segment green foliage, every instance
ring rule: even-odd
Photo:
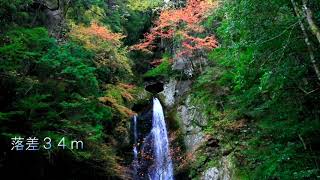
[[[66,43],[62,45],[55,43],[53,39],[49,37],[47,31],[43,28],[33,28],[29,29],[19,28],[1,36],[2,43],[0,47],[1,57],[1,61],[6,63],[1,63],[1,84],[6,84],[2,92],[8,92],[9,94],[5,96],[1,96],[1,107],[0,120],[1,137],[10,134],[30,135],[42,138],[49,134],[51,138],[65,137],[68,139],[79,139],[84,140],[87,144],[94,143],[101,144],[106,136],[105,130],[103,125],[111,122],[112,117],[111,108],[100,103],[98,99],[101,92],[94,62],[93,63],[94,54],[73,43]],[[101,150],[87,148],[85,153],[89,154],[96,153]],[[79,154],[70,154],[79,160],[86,158]],[[58,153],[59,149],[55,146],[51,152]],[[99,158],[109,160],[107,158]],[[94,156],[100,156],[96,154]]]
[[[89,25],[93,21],[97,21],[102,23],[110,28],[114,32],[120,32],[126,34],[126,38],[124,42],[127,45],[131,45],[137,43],[138,40],[143,37],[143,33],[146,32],[151,25],[152,9],[161,5],[160,1],[154,1],[144,0],[124,2],[125,1],[118,0],[106,2],[99,0],[89,1],[77,0],[71,4],[73,4],[67,14],[69,22],[74,22],[77,24],[84,24]]]
[[[149,9],[153,9],[157,7],[159,7],[165,2],[161,0],[151,0],[153,1],[149,0],[128,0],[128,6],[131,10],[140,11],[145,11]]]
[[[30,63],[34,63],[36,59],[40,57],[45,53],[48,48],[54,44],[54,40],[48,37],[47,31],[43,28],[39,27],[40,28],[34,28],[30,29],[20,28],[10,31],[1,37],[1,42],[2,46],[0,48],[1,58],[0,56],[2,62],[0,66],[0,69],[5,70],[14,70],[18,67],[19,68],[25,68]]]
[[[122,79],[130,79],[132,72],[131,68],[132,62],[127,56],[127,50],[121,46],[122,42],[120,41],[123,36],[118,33],[112,33],[107,27],[96,24],[98,23],[93,23],[90,27],[78,26],[74,26],[70,33],[72,40],[82,45],[87,49],[94,52],[96,54],[93,60],[97,68],[97,72],[99,79],[104,83],[114,83],[119,81]]]
[[[161,64],[156,67],[155,68],[150,70],[144,74],[144,77],[156,77],[158,76],[169,77],[171,73],[171,63],[169,62],[170,56],[166,55],[164,55]]]
[[[252,147],[244,151],[244,155],[248,158],[248,162],[247,166],[242,168],[252,177],[263,179],[275,178],[286,179],[300,179],[307,178],[314,179],[320,171],[313,165],[317,160],[318,153],[310,151],[304,148],[304,143],[312,145],[314,140],[312,136],[317,130],[315,127],[319,126],[319,122],[313,121],[305,121],[301,122],[291,121],[284,121],[264,120],[258,123],[257,133],[251,135],[254,137],[249,141],[249,146]],[[256,169],[253,171],[249,169]]]
[[[40,151],[38,158],[54,167],[62,165],[62,169],[67,168],[73,169],[70,173],[73,178],[82,177],[82,174],[92,177],[118,177],[121,169],[117,155],[119,148],[114,146],[115,141],[123,142],[129,136],[127,129],[128,123],[127,119],[134,114],[129,107],[149,95],[142,88],[129,84],[123,84],[119,82],[131,82],[133,76],[132,67],[133,63],[128,57],[128,50],[123,44],[129,45],[134,44],[151,25],[151,5],[138,10],[128,6],[128,2],[117,0],[113,1],[91,0],[60,1],[61,22],[56,24],[50,17],[51,12],[45,6],[58,1],[23,1],[19,0],[9,1],[5,0],[0,2],[1,27],[0,44],[0,139],[1,147],[7,147],[7,143],[13,135],[28,136],[35,136],[39,138],[50,137],[55,143],[65,136],[67,144],[73,139],[84,140],[85,150],[81,151],[74,151],[70,149],[63,151],[54,146],[50,151]],[[47,26],[51,32],[52,28],[62,30],[53,34],[57,39],[50,37],[46,28],[33,26]],[[94,22],[100,25],[89,30],[88,26]],[[1,162],[1,167],[8,168],[6,162]],[[128,35],[124,42],[122,34]],[[41,168],[46,168],[47,164],[41,164]],[[79,29],[76,35],[71,33]],[[23,165],[26,159],[20,159]],[[75,164],[81,166],[75,170]],[[5,155],[9,161],[12,157]],[[38,168],[38,164],[30,165]],[[122,142],[122,147],[128,146]],[[49,170],[54,172],[55,167]],[[81,168],[87,169],[83,172]]]
[[[31,0],[3,0],[1,1],[0,2],[0,17],[1,17],[0,21],[1,27],[0,26],[0,31],[9,27],[10,26],[15,24],[16,23],[26,23],[25,21],[31,20],[30,19],[30,17],[27,11],[26,10],[28,6],[32,4],[33,1]]]
[[[213,27],[215,21],[220,23],[216,31],[221,43],[219,48],[214,49],[210,55],[211,61],[215,62],[198,78],[195,84],[194,96],[195,102],[206,104],[205,111],[210,117],[206,133],[221,137],[221,147],[227,147],[231,143],[236,161],[239,176],[251,179],[315,179],[319,174],[319,170],[316,165],[319,161],[319,152],[311,150],[319,145],[319,108],[319,91],[313,91],[319,87],[315,81],[315,75],[307,53],[300,50],[306,48],[299,25],[291,6],[288,2],[275,0],[266,2],[251,0],[241,0],[237,1],[225,1],[219,9],[210,16],[205,24],[207,28]],[[247,122],[245,126],[241,128],[242,122]],[[318,57],[320,52],[314,51]]]
[[[126,151],[132,148],[125,143],[128,138],[128,118],[134,114],[130,107],[142,99],[151,98],[142,88],[120,82],[132,83],[133,73],[140,75],[147,69],[149,59],[153,58],[141,53],[132,53],[132,59],[136,60],[134,68],[125,45],[135,44],[151,26],[154,13],[163,5],[163,1],[137,0],[120,1],[88,0],[73,0],[67,5],[62,2],[60,9],[64,15],[61,27],[62,31],[69,31],[68,36],[60,35],[58,40],[50,37],[46,28],[33,26],[43,26],[52,23],[44,21],[45,7],[33,0],[1,0],[0,5],[0,131],[1,148],[12,136],[36,136],[40,138],[51,137],[55,142],[64,137],[69,144],[72,139],[84,140],[85,151],[60,151],[56,146],[49,151],[41,151],[40,155],[52,166],[59,161],[58,157],[64,157],[72,172],[78,172],[69,164],[81,163],[85,168],[84,174],[93,171],[92,176],[111,177],[118,176],[121,169],[117,155],[122,153],[120,146]],[[320,136],[319,87],[299,25],[289,1],[283,0],[260,1],[256,0],[226,0],[202,23],[207,29],[195,36],[202,37],[214,32],[221,44],[209,54],[209,61],[203,72],[194,82],[192,92],[192,104],[201,107],[208,119],[208,124],[202,131],[219,139],[219,145],[212,156],[202,148],[196,153],[197,158],[190,170],[190,177],[195,178],[209,167],[220,165],[220,157],[226,152],[231,152],[239,179],[319,179],[319,156]],[[175,76],[171,69],[170,55],[165,54],[160,65],[145,73],[143,77],[160,77],[167,78]],[[314,20],[320,25],[320,5],[318,1],[309,1],[309,5],[314,14]],[[320,56],[319,44],[304,21],[317,60]],[[175,36],[175,43],[181,43],[181,36]],[[2,153],[5,160],[10,153]],[[90,26],[94,21],[97,26]],[[5,166],[1,160],[1,168]],[[135,77],[138,82],[141,77]],[[123,39],[122,33],[127,36]]]
[[[151,19],[152,13],[149,11],[129,11],[129,15],[126,19],[125,23],[123,25],[125,34],[127,35],[124,42],[127,45],[132,45],[136,43],[141,39],[143,38],[143,34],[150,28],[152,23]]]
[[[91,1],[83,0],[76,0],[72,2],[72,5],[68,11],[65,12],[69,21],[73,21],[77,23],[78,24],[79,23],[90,24],[91,20],[94,19],[106,17],[104,15],[104,9],[98,8],[105,5],[102,0],[89,0]]]
[[[79,91],[84,94],[90,94],[97,95],[98,91],[98,81],[95,74],[95,67],[92,67],[93,63],[88,60],[93,56],[88,52],[79,46],[72,44],[66,44],[66,45],[51,49],[48,53],[39,60],[38,64],[39,68],[45,70],[40,72],[39,76],[45,77],[50,76],[55,79],[60,79],[66,83],[65,89],[71,94],[73,92]]]

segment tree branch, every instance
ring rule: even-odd
[[[313,14],[311,10],[308,8],[307,4],[307,0],[302,0],[303,4],[303,8],[306,15],[306,18],[312,32],[317,38],[319,43],[320,43],[320,30],[316,23],[315,22],[313,18]]]
[[[320,81],[320,72],[318,67],[317,66],[315,58],[313,51],[313,49],[309,39],[308,36],[306,29],[301,19],[302,19],[300,13],[299,15],[299,10],[294,0],[291,0],[292,6],[293,4],[294,11],[297,17],[298,17],[298,22],[299,20],[300,27],[303,33],[305,42],[307,46],[309,54],[309,57],[318,80]]]

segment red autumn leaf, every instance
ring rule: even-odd
[[[217,47],[217,42],[215,36],[208,36],[204,38],[195,37],[189,34],[201,33],[204,29],[200,24],[201,21],[203,21],[207,13],[216,5],[204,0],[188,0],[186,6],[182,8],[178,9],[168,9],[161,11],[160,15],[154,26],[149,33],[145,34],[145,38],[144,41],[131,47],[130,50],[138,50],[145,51],[149,52],[155,48],[156,40],[160,38],[172,40],[175,34],[180,34],[183,38],[182,47],[184,48],[177,55],[192,55],[194,51],[201,50],[209,50],[213,48]]]

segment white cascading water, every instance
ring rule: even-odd
[[[133,118],[133,129],[134,139],[133,154],[133,158],[134,156],[133,162],[134,176],[137,176],[138,157],[137,142],[137,117],[136,114]]]
[[[153,142],[153,146],[154,162],[155,162],[154,166],[149,174],[149,179],[154,180],[173,180],[173,169],[171,157],[169,149],[169,144],[166,126],[164,116],[163,109],[160,102],[157,98],[153,98],[153,107],[152,128],[151,132],[152,134]]]

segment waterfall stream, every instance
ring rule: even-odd
[[[133,131],[134,139],[133,154],[133,166],[134,174],[134,178],[135,180],[137,176],[138,160],[138,155],[137,142],[138,138],[137,129],[137,117],[138,116],[134,115],[133,120]]]
[[[154,141],[153,146],[153,151],[155,160],[155,164],[153,169],[150,174],[150,176],[151,180],[172,180],[173,178],[173,170],[171,157],[169,149],[169,144],[166,126],[166,123],[165,123],[163,110],[160,102],[157,98],[153,98],[153,107],[152,128],[151,132]]]
[[[137,143],[138,139],[137,132],[137,118],[135,115],[133,118],[133,133],[134,139],[133,154],[133,161],[134,179],[136,180],[141,179],[139,176],[138,174],[142,174],[144,177],[142,179],[157,180],[174,180],[173,173],[173,168],[172,161],[170,153],[168,136],[164,116],[163,109],[160,101],[156,98],[153,99],[152,123],[152,127],[150,133],[144,138],[144,142],[141,149],[142,154],[147,154],[153,158],[145,158],[142,156],[139,162]],[[139,173],[139,168],[142,169],[141,165],[148,164],[147,170],[142,173]],[[147,153],[150,152],[150,154]]]

